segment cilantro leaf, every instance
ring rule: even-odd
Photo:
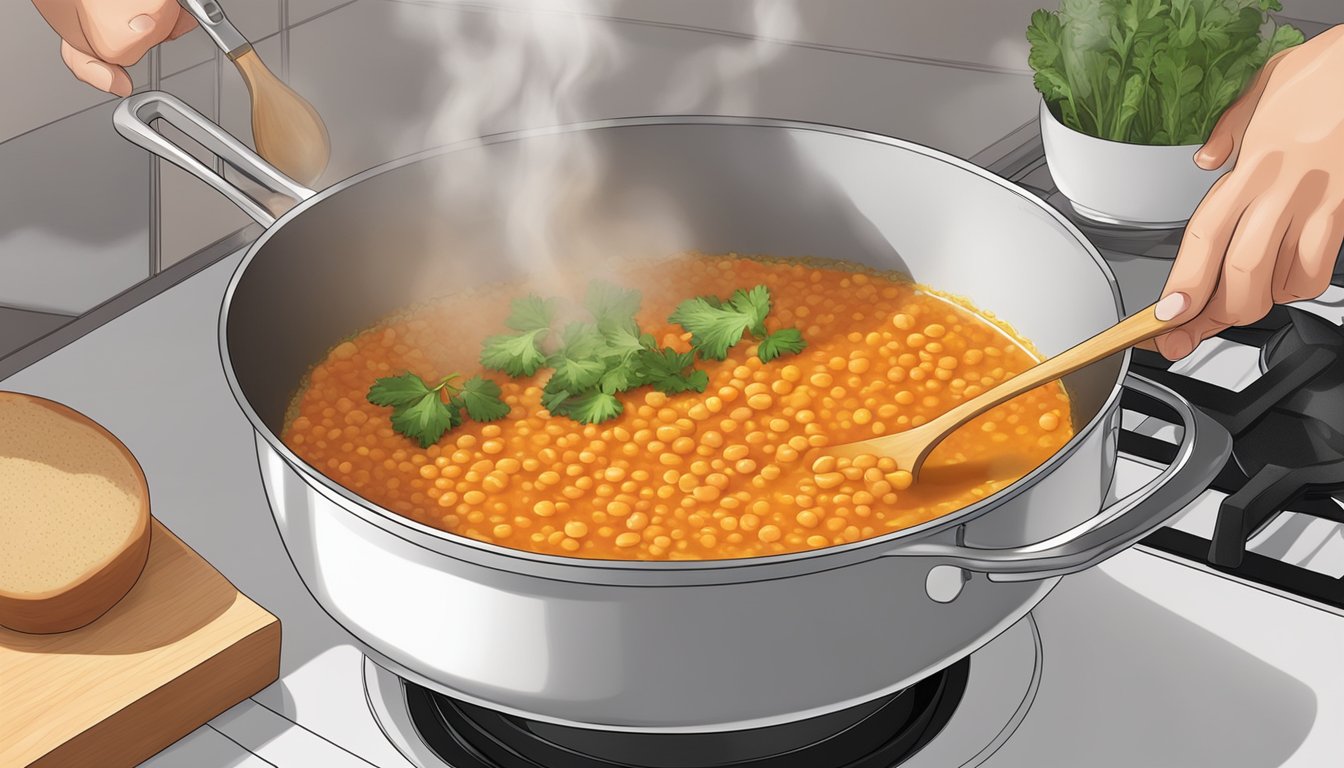
[[[553,412],[587,424],[596,424],[619,416],[623,409],[622,403],[613,395],[594,390],[578,396],[569,398],[559,405],[558,410]]]
[[[701,370],[685,371],[693,365],[694,356],[692,352],[680,353],[671,348],[641,350],[633,359],[632,366],[640,383],[650,385],[657,390],[670,395],[688,391],[703,392],[709,381],[707,374]]]
[[[422,448],[426,448],[438,441],[446,431],[460,424],[461,418],[459,411],[443,401],[438,391],[431,391],[423,395],[416,403],[396,408],[391,416],[391,422],[394,429],[405,436],[417,441]]]
[[[625,391],[639,384],[639,380],[630,366],[626,365],[618,365],[609,368],[602,374],[597,385],[598,390],[604,393],[613,394]]]
[[[573,358],[564,354],[551,357],[549,364],[555,369],[547,386],[554,384],[554,388],[572,391],[580,391],[596,385],[606,370],[606,366],[600,360],[589,358]]]
[[[483,422],[493,421],[503,418],[510,412],[510,407],[501,400],[501,388],[496,382],[477,376],[465,381],[460,397],[462,405],[473,420]]]
[[[779,330],[766,336],[758,346],[758,357],[763,362],[769,362],[785,354],[798,354],[807,346],[797,328],[788,328]]]
[[[736,290],[728,302],[732,307],[750,319],[749,327],[754,335],[761,336],[765,335],[764,320],[770,309],[771,299],[767,286],[757,285],[748,291]]]
[[[543,299],[533,294],[524,297],[513,300],[511,307],[511,313],[506,321],[508,327],[517,331],[524,332],[536,331],[549,328],[555,311],[555,299]]]
[[[592,280],[589,285],[584,305],[599,325],[606,323],[629,328],[635,328],[635,315],[638,311],[641,303],[641,296],[638,291],[625,289],[601,280]]]
[[[374,405],[385,406],[406,406],[415,402],[432,391],[419,376],[409,372],[399,376],[378,378],[368,391],[367,400]]]
[[[587,359],[600,356],[605,345],[605,341],[601,332],[596,325],[590,323],[576,322],[568,325],[562,330],[562,346],[559,354],[572,359]]]
[[[558,415],[565,402],[570,398],[571,393],[567,390],[549,387],[543,389],[541,398],[541,402],[544,408],[553,415]]]
[[[625,358],[638,352],[645,347],[645,339],[629,326],[609,322],[599,323],[599,328],[604,344],[604,355]]]
[[[670,316],[668,321],[680,325],[692,334],[692,344],[704,358],[717,360],[725,359],[729,348],[736,344],[752,323],[754,316],[726,306],[715,307],[704,296],[682,302]]]
[[[549,332],[547,328],[539,328],[534,330],[512,334],[491,336],[485,340],[480,360],[484,367],[503,372],[513,377],[532,376],[546,361],[546,357],[539,348],[539,340]]]

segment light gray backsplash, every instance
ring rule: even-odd
[[[796,0],[802,25],[785,39],[762,47],[775,61],[735,84],[750,99],[733,104],[713,85],[674,106],[666,98],[688,62],[747,46],[742,34],[756,28],[752,0],[602,0],[581,5],[615,17],[595,20],[619,47],[620,67],[568,106],[571,120],[672,112],[737,112],[838,124],[898,136],[969,156],[1032,118],[1036,98],[1025,70],[1022,31],[1036,0],[826,0]],[[165,267],[246,224],[244,216],[203,184],[165,164],[152,174],[150,158],[115,135],[108,119],[115,100],[73,80],[60,60],[57,40],[27,0],[0,3],[0,25],[10,46],[0,46],[0,66],[16,73],[17,109],[0,111],[0,304],[79,313],[149,274],[152,252]],[[438,63],[444,41],[405,32],[433,27],[443,13],[484,25],[527,23],[509,0],[226,0],[226,10],[267,64],[315,104],[329,125],[334,153],[331,169],[317,187],[425,147],[488,132],[528,127],[521,115],[506,111],[457,134],[430,130],[434,113],[453,93]],[[132,73],[137,87],[158,86],[187,100],[245,142],[251,139],[248,98],[238,73],[198,31],[160,47],[156,82],[144,61]],[[152,178],[158,181],[157,207],[151,212]],[[1331,7],[1337,0],[1287,0]]]
[[[748,45],[741,37],[697,30],[607,19],[595,21],[614,42],[620,64],[567,105],[566,116],[572,120],[680,112],[698,113],[749,112],[759,115],[838,124],[907,138],[963,155],[971,155],[1032,118],[1036,100],[1028,76],[938,66],[789,44],[769,46],[773,62],[733,84],[746,101],[724,101],[722,88],[712,84],[673,108],[667,100],[683,67],[695,61]],[[439,15],[452,14],[479,25],[528,23],[526,16],[473,3],[360,1],[290,31],[291,83],[314,102],[331,129],[334,156],[327,182],[419,149],[485,133],[529,127],[520,115],[504,112],[460,134],[429,131],[435,111],[454,96],[438,61],[441,42],[431,35],[407,36],[406,30],[434,30]],[[398,41],[373,45],[369,41]]]
[[[106,102],[0,144],[0,306],[70,313],[82,312],[148,276],[150,160],[147,155],[120,138],[112,129],[111,114],[116,102]]]
[[[159,162],[159,217],[161,267],[166,268],[247,225],[251,220],[235,206],[203,182],[167,162]],[[212,121],[219,121],[219,90],[222,79],[239,79],[232,63],[223,58],[219,62],[212,56],[209,60],[177,74],[162,78],[161,89],[185,101]],[[174,130],[172,135],[186,148],[209,166],[214,167],[216,159]]]
[[[222,4],[230,20],[244,36],[251,40],[257,40],[274,34],[281,29],[281,0],[223,0]],[[166,77],[213,58],[217,48],[205,33],[197,28],[177,40],[161,45],[162,55],[161,71]]]

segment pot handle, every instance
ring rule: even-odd
[[[157,91],[147,91],[126,97],[115,109],[113,117],[114,127],[124,138],[192,174],[218,191],[264,227],[270,227],[284,210],[317,194],[276,169],[250,149],[188,105],[170,94]],[[162,119],[185,134],[241,173],[262,186],[268,192],[288,199],[284,202],[259,199],[238,187],[151,126],[155,119]]]
[[[1210,481],[1224,466],[1231,452],[1232,438],[1223,427],[1170,389],[1133,374],[1126,375],[1124,387],[1162,402],[1177,413],[1183,425],[1183,434],[1175,458],[1161,473],[1129,496],[1115,502],[1093,518],[1048,540],[1016,548],[981,548],[949,543],[918,543],[892,551],[890,555],[931,557],[965,570],[987,574],[990,580],[1004,582],[1040,580],[1085,570],[1105,560],[1138,541],[1200,495]]]

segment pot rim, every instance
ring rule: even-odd
[[[813,550],[747,558],[685,561],[612,560],[548,555],[484,542],[424,525],[356,495],[306,463],[285,445],[252,408],[232,368],[227,335],[229,313],[237,289],[247,269],[273,235],[313,206],[367,179],[437,156],[500,143],[604,129],[678,125],[770,128],[828,134],[903,149],[960,169],[1006,190],[1040,209],[1062,227],[1092,259],[1111,291],[1118,318],[1125,317],[1118,281],[1098,251],[1070,220],[1046,202],[1005,179],[959,157],[909,141],[865,131],[812,122],[742,116],[670,115],[616,118],[497,133],[426,149],[376,166],[342,180],[297,203],[262,233],[235,269],[224,294],[217,328],[220,358],[231,393],[258,436],[311,487],[347,511],[412,544],[424,547],[439,543],[464,547],[482,556],[534,564],[541,568],[609,572],[718,572],[747,568],[770,568],[809,560],[819,571],[846,564],[854,554],[866,551],[870,558],[898,554],[898,546],[971,521],[1028,490],[1076,452],[1088,437],[1103,426],[1119,401],[1132,352],[1124,351],[1113,387],[1092,418],[1054,455],[1012,484],[972,504],[920,524],[867,539]]]

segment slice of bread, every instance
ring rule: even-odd
[[[0,392],[0,625],[27,633],[60,633],[86,625],[105,613],[131,589],[146,564],[150,539],[149,493],[144,475],[133,455],[116,437],[85,416],[59,403],[23,394]]]

